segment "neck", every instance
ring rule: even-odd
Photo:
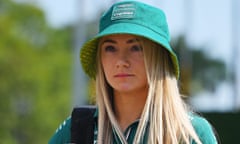
[[[147,96],[147,90],[144,90],[144,92],[138,93],[122,93],[114,92],[114,108],[116,116],[116,118],[122,131],[123,131],[132,123],[141,117],[142,112],[145,105],[146,100]]]

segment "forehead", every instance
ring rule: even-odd
[[[105,42],[109,42],[113,41],[111,42],[117,42],[115,43],[120,42],[134,42],[139,41],[139,37],[134,35],[126,34],[113,34],[115,35],[111,35],[105,36],[101,38],[100,37],[99,44],[101,44]]]

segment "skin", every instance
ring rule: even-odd
[[[114,93],[114,108],[117,120],[118,120],[120,127],[123,131],[132,123],[140,118],[142,111],[144,107],[148,91],[148,86],[145,66],[144,63],[144,58],[141,44],[140,43],[138,37],[132,35],[122,34],[112,35],[101,38],[99,45],[101,50],[101,61],[103,68],[107,81],[113,89]]]

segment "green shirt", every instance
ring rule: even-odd
[[[203,144],[217,144],[217,141],[215,135],[211,126],[208,122],[207,120],[202,117],[195,115],[191,115],[188,117],[190,117],[192,124],[196,132],[200,139]],[[71,117],[69,117],[61,124],[52,137],[49,142],[49,144],[63,144],[70,143],[70,133],[71,121]],[[133,142],[134,136],[135,136],[139,121],[138,120],[129,125],[129,126],[124,133],[127,140],[129,144],[132,144]],[[120,142],[117,134],[113,132],[113,144],[121,144],[121,142]],[[95,126],[94,131],[94,144],[96,143],[97,137],[97,126]],[[147,141],[145,137],[144,139],[144,143],[148,143],[145,141]],[[191,143],[192,144],[196,144],[193,140]],[[95,117],[97,117],[97,114],[95,114]]]

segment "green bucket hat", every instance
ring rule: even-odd
[[[130,34],[143,37],[153,41],[159,44],[168,50],[172,60],[174,67],[175,76],[179,79],[179,66],[177,57],[170,45],[170,37],[166,17],[163,11],[157,8],[140,2],[134,1],[122,1],[117,3],[116,3],[107,11],[103,14],[100,20],[99,29],[99,33],[92,39],[86,42],[82,47],[80,53],[80,58],[82,66],[87,75],[91,78],[95,78],[96,74],[96,60],[98,41],[101,37],[114,34]]]

